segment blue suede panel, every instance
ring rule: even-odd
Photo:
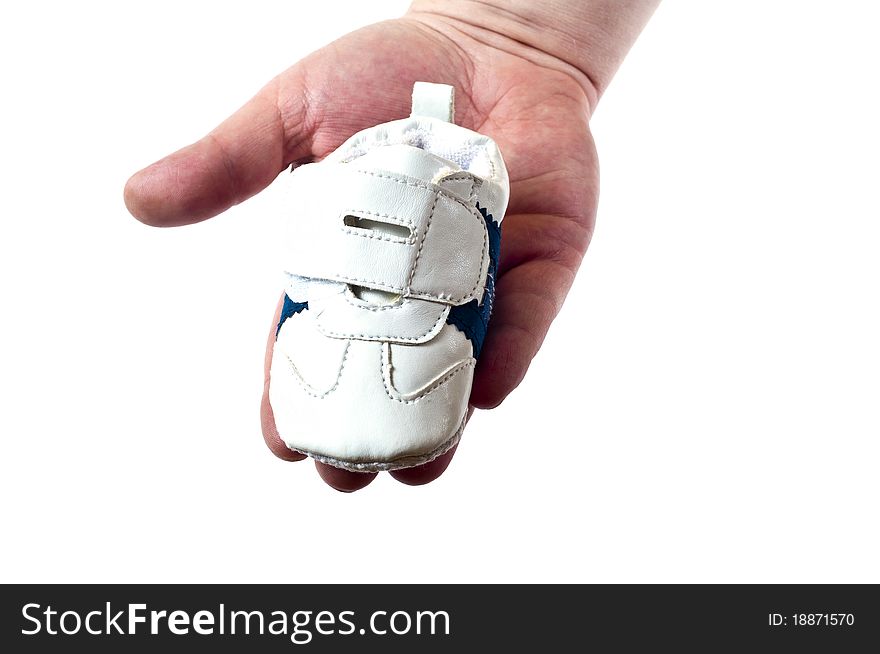
[[[287,319],[296,314],[308,309],[308,302],[296,302],[292,300],[285,294],[283,306],[281,311],[280,318],[276,331],[276,339],[283,324]]]
[[[495,284],[500,247],[501,233],[501,227],[485,209],[477,205],[477,208],[483,217],[487,227],[490,259],[483,301],[479,305],[475,299],[466,304],[452,307],[447,318],[446,322],[454,326],[464,333],[467,338],[471,340],[475,358],[478,358],[485,338],[494,300]]]

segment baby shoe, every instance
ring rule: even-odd
[[[269,398],[279,435],[288,448],[342,469],[366,472],[400,469],[427,463],[457,445],[464,427],[475,367],[486,332],[493,301],[502,219],[510,193],[507,172],[500,153],[493,140],[453,123],[453,87],[416,82],[411,116],[358,132],[319,163],[302,165],[286,176],[290,200],[285,219],[288,233],[282,247],[287,284],[270,369]]]

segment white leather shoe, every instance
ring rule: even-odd
[[[493,140],[453,124],[453,87],[418,82],[413,91],[413,116],[358,132],[320,163],[303,165],[286,177],[292,189],[285,254],[288,283],[271,364],[269,397],[279,435],[289,448],[334,466],[355,471],[391,470],[424,464],[447,452],[460,438],[465,423],[474,371],[491,312],[500,239],[500,226],[507,204],[509,189],[506,167]]]

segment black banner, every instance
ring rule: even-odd
[[[6,652],[119,652],[134,647],[174,653],[210,646],[210,651],[287,652],[333,652],[363,647],[391,652],[444,652],[471,644],[516,651],[582,651],[597,648],[618,651],[708,651],[739,646],[771,651],[863,651],[880,643],[880,592],[873,585],[598,585],[512,585],[480,586],[458,585],[269,585],[14,585],[2,587],[0,647]]]

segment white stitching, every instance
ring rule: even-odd
[[[353,172],[355,172],[381,178],[388,179],[396,183],[422,189],[443,195],[448,198],[460,204],[472,214],[475,218],[482,219],[479,215],[474,215],[474,210],[464,201],[447,191],[439,187],[435,184],[429,184],[412,182],[405,178],[396,176],[386,173],[382,173],[360,169]]]
[[[390,344],[386,342],[380,350],[380,374],[382,378],[384,388],[387,396],[393,401],[404,404],[414,404],[442,386],[463,370],[474,367],[477,361],[472,358],[458,365],[448,372],[442,377],[431,384],[423,391],[409,399],[403,399],[403,394],[393,388],[393,383],[390,389],[389,382],[391,375],[391,367]],[[392,389],[399,396],[397,397],[392,396]]]
[[[401,226],[405,226],[415,229],[417,226],[415,222],[395,215],[367,210],[350,208],[343,211],[343,216],[352,214],[353,213],[361,213],[378,217],[392,219],[392,224],[397,224]]]
[[[346,208],[341,213],[343,220],[349,215],[359,219],[363,215],[386,219],[389,224],[409,228],[411,236],[405,237],[395,236],[343,223],[340,227],[344,233],[361,237],[409,245],[414,245],[418,235],[417,225],[412,221],[395,215],[362,209]]]
[[[409,284],[406,290],[408,296],[434,298],[442,300],[444,299],[456,304],[473,297],[478,287],[484,283],[482,272],[488,250],[488,232],[483,221],[482,216],[480,216],[483,238],[483,245],[481,249],[481,257],[480,262],[477,268],[478,272],[475,284],[468,293],[459,298],[452,297],[442,293],[438,294],[412,293],[412,283],[415,271],[415,263],[410,276]],[[416,263],[421,253],[421,248],[427,235],[427,226],[426,232],[422,240],[419,251],[416,258]],[[433,206],[431,215],[433,216]]]
[[[440,188],[436,184],[430,185],[423,183],[412,182],[407,179],[390,174],[358,169],[353,172],[390,180],[395,183],[429,191],[435,194],[434,202],[425,229],[425,233],[421,238],[419,250],[411,270],[407,287],[402,288],[381,280],[374,280],[340,275],[328,276],[328,279],[337,281],[370,284],[377,285],[380,289],[403,293],[409,296],[447,301],[456,304],[463,302],[474,297],[475,292],[484,281],[481,274],[488,249],[488,236],[482,216],[477,210],[455,196]],[[435,294],[420,292],[412,293],[412,283],[414,278],[415,268],[423,247],[429,225],[434,213],[439,194],[461,205],[478,223],[483,229],[483,243],[481,251],[481,257],[475,284],[467,293],[460,297],[456,297],[442,293]]]
[[[318,399],[323,399],[338,387],[343,370],[346,363],[350,344],[350,341],[346,343],[340,367],[335,382],[331,388],[324,392],[319,394],[311,385],[307,383],[288,354],[284,351],[284,355],[287,359],[293,371],[298,382],[306,393]]]
[[[415,236],[405,238],[388,235],[380,233],[367,229],[347,226],[344,226],[340,229],[345,233],[360,237],[396,243],[411,246],[415,245]]]
[[[476,210],[472,210],[460,200],[438,190],[435,195],[429,216],[426,222],[424,234],[421,239],[419,247],[410,275],[405,293],[409,296],[419,295],[423,297],[445,299],[454,304],[470,298],[481,284],[483,278],[482,271],[488,249],[488,234],[482,216],[477,212],[476,216],[482,226],[483,243],[480,262],[477,268],[477,275],[475,285],[464,296],[457,298],[443,293],[437,294],[412,293],[412,286],[417,265],[422,252],[435,211],[436,205],[441,194],[463,205],[473,217]]]
[[[347,461],[334,457],[319,454],[291,446],[285,443],[289,449],[303,453],[318,461],[344,469],[375,472],[391,470],[409,467],[429,462],[446,453],[459,441],[467,423],[467,411],[464,416],[456,432],[439,446],[426,454],[418,455],[404,455],[390,461],[356,462]]]
[[[337,332],[323,328],[320,323],[317,323],[318,329],[323,335],[339,338],[343,338],[374,341],[377,340],[392,340],[399,341],[416,342],[430,335],[444,319],[449,311],[447,306],[441,312],[438,318],[435,322],[425,333],[415,337],[403,337],[392,335],[356,334],[352,334],[345,332]]]
[[[462,172],[464,173],[455,174],[440,178],[436,183],[439,187],[443,182],[452,181],[470,181],[471,185],[468,194],[468,202],[474,202],[476,194],[475,191],[477,187],[477,181],[474,175],[471,173]]]
[[[429,215],[426,221],[423,235],[421,237],[418,250],[411,269],[406,290],[406,294],[410,294],[412,290],[412,285],[416,269],[423,250],[423,247],[427,237],[434,214],[438,199],[439,199],[439,194],[435,193],[434,198]]]
[[[346,288],[343,294],[343,297],[347,303],[356,308],[369,311],[376,312],[399,309],[403,308],[404,306],[402,299],[395,304],[383,305],[370,305],[360,300],[355,299],[351,292],[350,288]]]
[[[464,171],[452,174],[448,176],[441,177],[438,181],[438,185],[442,182],[451,181],[468,180],[472,182],[472,186],[475,181],[475,177],[470,173]]]

